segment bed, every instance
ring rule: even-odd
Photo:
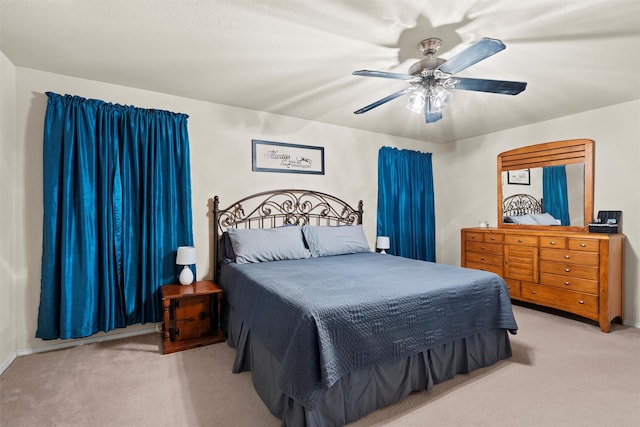
[[[233,372],[251,371],[254,388],[271,412],[282,420],[282,426],[340,426],[356,420],[377,409],[398,401],[414,391],[427,389],[458,374],[489,366],[512,355],[508,333],[516,333],[517,327],[506,286],[501,278],[491,273],[381,254],[371,251],[362,228],[362,202],[355,208],[338,198],[325,193],[303,190],[278,190],[250,195],[220,210],[218,196],[213,201],[215,270],[214,277],[225,293],[222,323],[229,345],[237,350]]]
[[[551,215],[543,211],[543,202],[528,194],[516,194],[506,197],[503,201],[503,223],[507,224],[530,225],[561,225],[561,220],[555,218]]]

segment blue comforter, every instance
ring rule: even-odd
[[[361,253],[339,256],[248,264],[228,264],[223,267],[220,280],[226,299],[252,336],[268,347],[282,365],[278,384],[282,391],[311,409],[322,392],[343,375],[352,371],[418,353],[437,345],[497,328],[515,332],[517,327],[506,285],[500,277],[492,273],[374,253]]]

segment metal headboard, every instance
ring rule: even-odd
[[[528,214],[538,214],[542,213],[542,203],[533,196],[526,194],[516,194],[503,199],[503,216],[518,216]]]
[[[246,197],[232,204],[227,209],[219,209],[219,199],[216,195],[213,200],[214,276],[214,280],[218,280],[219,266],[221,259],[221,253],[219,249],[220,239],[224,231],[230,227],[251,229],[252,228],[271,228],[284,225],[349,225],[362,224],[363,210],[363,201],[359,200],[357,209],[337,197],[325,193],[307,190],[286,189],[261,192]]]

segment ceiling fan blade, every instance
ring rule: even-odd
[[[375,77],[395,79],[406,80],[415,80],[413,79],[419,80],[419,77],[408,74],[395,73],[379,71],[364,70],[360,70],[352,73],[354,75],[360,76]]]
[[[425,119],[426,123],[433,123],[442,119],[443,117],[441,112],[428,113],[427,109],[425,107]]]
[[[438,69],[445,73],[454,74],[476,63],[489,57],[502,50],[506,47],[500,40],[488,38],[483,38],[477,42],[445,62],[436,69]]]
[[[456,77],[448,79],[448,83],[453,85],[453,89],[464,90],[486,92],[501,94],[515,95],[525,90],[527,85],[527,82],[506,81],[469,78],[463,78]]]
[[[381,99],[358,110],[354,111],[354,114],[361,114],[366,112],[383,104],[401,96],[410,92],[414,90],[414,87],[409,87],[404,89],[387,96]]]

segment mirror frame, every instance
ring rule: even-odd
[[[550,226],[507,224],[503,223],[503,209],[502,174],[506,171],[548,166],[575,164],[584,164],[584,220],[582,226],[552,226],[551,230],[574,231],[587,231],[589,222],[593,219],[594,179],[594,141],[590,139],[573,139],[539,144],[510,150],[499,154],[497,158],[497,172],[498,228],[522,228],[540,230],[548,230]]]

